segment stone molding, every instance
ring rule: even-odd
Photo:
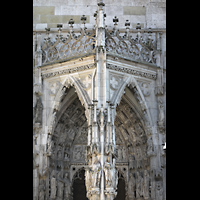
[[[49,78],[62,75],[66,74],[75,73],[81,71],[87,70],[88,69],[92,69],[96,67],[94,64],[90,64],[88,65],[79,66],[77,67],[69,68],[62,70],[57,71],[44,74],[42,74],[42,78]]]
[[[156,80],[157,76],[156,74],[153,74],[146,72],[139,71],[134,69],[130,69],[129,67],[124,67],[111,64],[107,64],[107,68],[113,70],[125,73],[132,74],[134,75],[143,77],[151,79]]]

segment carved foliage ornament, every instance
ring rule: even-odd
[[[73,33],[75,32],[71,31],[68,33],[66,38],[65,39],[62,35],[58,35],[53,39],[48,38],[50,37],[44,38],[44,39],[42,47],[42,62],[43,64],[48,63],[55,62],[53,61],[68,59],[66,58],[77,56],[81,56],[85,55],[89,53],[95,53],[95,44],[96,40],[95,36],[95,32],[94,28],[91,32],[86,32],[86,29],[81,29],[81,33]]]
[[[145,40],[141,37],[139,35],[134,39],[130,36],[128,37],[119,35],[119,31],[111,32],[106,31],[106,48],[107,52],[115,53],[116,54],[124,56],[122,57],[132,58],[138,61],[141,61],[156,64],[156,56],[155,58],[156,52],[156,42],[149,38],[146,40]]]

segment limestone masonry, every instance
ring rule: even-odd
[[[166,0],[160,0],[48,0],[33,0],[33,200],[166,200],[166,51]]]

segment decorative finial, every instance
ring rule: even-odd
[[[130,27],[130,21],[128,20],[127,19],[125,23],[126,29],[129,29]]]
[[[130,22],[129,20],[126,20],[125,24],[126,28],[126,31],[124,37],[128,38],[129,36]]]
[[[84,14],[81,18],[82,23],[85,24],[85,23],[87,19],[87,18]]]
[[[49,34],[50,28],[45,28],[46,32],[47,38],[44,38],[45,42],[46,41],[50,39]]]
[[[119,21],[119,19],[115,16],[113,19],[114,25],[118,25],[117,24]]]
[[[70,19],[68,24],[69,24],[70,27],[73,28],[74,20],[72,19]]]
[[[98,0],[100,1],[96,4],[99,6],[105,6],[105,3],[103,3],[103,0]]]
[[[139,29],[140,31],[141,27],[140,23],[137,23],[136,29],[138,30]]]
[[[63,30],[61,29],[63,26],[63,24],[57,24],[57,28],[58,28],[59,35],[57,35],[57,37],[62,38],[61,31]]]
[[[152,31],[150,27],[149,26],[148,33],[149,39],[151,39],[152,33]]]

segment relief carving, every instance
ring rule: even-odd
[[[34,108],[34,114],[35,118],[34,116],[35,123],[42,123],[42,116],[43,106],[42,101],[40,96],[37,96],[36,104]]]
[[[145,82],[141,82],[140,87],[141,85],[141,89],[145,97],[146,97],[150,96],[150,88],[149,87],[150,83]]]

